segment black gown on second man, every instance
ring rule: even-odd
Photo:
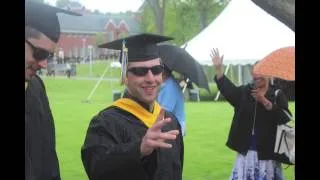
[[[25,170],[26,180],[60,180],[59,165],[57,155],[55,148],[55,131],[54,122],[48,99],[43,82],[38,76],[34,76],[29,82],[25,93]]]

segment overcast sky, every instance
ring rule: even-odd
[[[93,11],[96,9],[103,13],[109,12],[114,13],[121,12],[125,12],[129,10],[133,11],[137,11],[138,9],[142,4],[144,0],[74,0],[79,2],[83,5],[88,9],[90,9]],[[57,0],[45,0],[43,1],[47,2],[52,5],[55,5],[56,1]]]

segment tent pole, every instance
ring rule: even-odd
[[[87,98],[84,102],[89,102],[91,97],[100,84],[103,79],[103,78],[108,70],[109,70],[109,66],[107,66],[104,72],[101,76],[99,80],[97,82],[95,86],[92,90],[88,97]]]
[[[182,93],[184,93],[188,83],[190,81],[188,77],[186,80],[186,82],[183,88]]]
[[[242,69],[240,63],[238,66],[238,84],[241,85],[242,83]]]
[[[229,70],[230,64],[228,64],[226,69],[224,73],[225,76],[227,74]],[[218,90],[217,94],[214,100],[217,101],[220,95],[220,91]]]

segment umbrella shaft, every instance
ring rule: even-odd
[[[190,81],[188,77],[186,81],[186,82],[183,88],[183,91],[182,92],[184,93],[188,83]]]

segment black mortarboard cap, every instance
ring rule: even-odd
[[[53,41],[58,42],[60,35],[60,26],[58,18],[57,13],[63,13],[71,15],[75,15],[79,16],[81,15],[73,12],[58,8],[52,6],[37,2],[34,2],[30,0],[26,2],[25,7],[25,25],[32,27],[36,29],[41,32]]]
[[[166,41],[173,40],[173,38],[154,34],[142,33],[144,34],[141,34],[130,36],[120,39],[115,40],[104,44],[99,45],[100,48],[105,48],[117,50],[121,50],[122,51],[124,41],[126,47],[128,51],[128,62],[132,62],[145,61],[153,59],[160,57],[159,54],[159,50],[157,46],[157,42],[158,43]],[[120,62],[122,61],[120,57]]]

